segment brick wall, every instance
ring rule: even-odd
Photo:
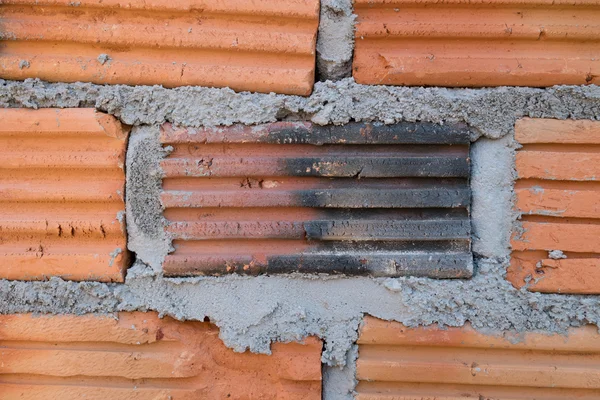
[[[515,184],[516,208],[521,215],[519,223],[512,240],[513,255],[507,278],[517,287],[521,287],[527,282],[528,290],[551,293],[600,294],[600,222],[600,204],[598,197],[600,170],[600,153],[596,150],[600,140],[600,122],[586,121],[565,121],[546,119],[523,119],[517,122],[515,138],[523,146],[517,151],[516,160],[517,180]]]
[[[0,397],[4,400],[26,399],[30,400],[65,399],[163,400],[222,399],[320,399],[321,366],[320,361],[321,341],[308,337],[301,343],[273,344],[273,355],[241,354],[225,347],[218,337],[219,331],[215,326],[204,322],[179,322],[169,318],[159,319],[155,313],[120,313],[117,318],[110,316],[36,316],[25,314],[0,316]]]
[[[15,109],[0,109],[0,204],[0,278],[34,280],[57,276],[70,280],[123,281],[124,271],[129,264],[129,255],[126,247],[124,193],[125,180],[124,163],[128,129],[122,126],[114,117],[97,112],[93,109],[45,109],[37,110]]]

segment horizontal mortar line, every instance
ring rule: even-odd
[[[52,386],[56,386],[79,387],[84,388],[93,387],[97,388],[134,390],[139,391],[172,389],[170,390],[192,391],[196,389],[194,381],[195,377],[148,378],[132,379],[116,376],[98,377],[83,375],[76,375],[65,377],[43,375],[31,374],[0,374],[0,394],[2,391],[2,385]]]

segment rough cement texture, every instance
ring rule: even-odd
[[[321,81],[329,80],[335,81],[352,76],[352,61],[354,45],[354,22],[356,17],[353,13],[352,0],[321,0],[320,18],[317,43],[317,56],[316,60],[317,72],[317,79]]]
[[[351,77],[337,82],[318,82],[311,96],[305,97],[270,94],[237,93],[230,89],[220,89],[193,87],[166,89],[159,86],[104,86],[89,84],[53,84],[31,79],[21,82],[0,80],[0,107],[93,107],[117,116],[128,125],[159,124],[168,121],[180,125],[196,127],[201,126],[230,125],[236,123],[255,124],[287,119],[308,119],[318,124],[341,124],[353,121],[377,121],[392,123],[401,121],[446,122],[465,122],[475,128],[475,140],[480,134],[489,138],[498,138],[513,132],[515,120],[523,116],[568,119],[600,119],[600,86],[560,86],[544,89],[507,87],[484,89],[462,89],[372,86],[356,84]]]
[[[401,322],[409,326],[435,323],[459,327],[469,320],[476,329],[491,333],[514,331],[564,332],[569,327],[589,323],[600,324],[600,296],[581,296],[532,293],[514,288],[504,277],[509,255],[508,240],[514,215],[511,211],[514,145],[511,135],[515,120],[521,116],[590,119],[600,119],[600,89],[594,85],[586,87],[463,89],[369,87],[355,84],[351,78],[340,81],[319,83],[311,97],[235,93],[228,89],[103,86],[84,84],[50,84],[34,80],[23,82],[0,81],[0,107],[93,107],[116,115],[126,124],[158,124],[166,121],[192,126],[244,123],[251,124],[284,119],[309,119],[319,124],[359,121],[426,121],[439,123],[463,121],[478,129],[480,135],[492,138],[508,137],[501,140],[480,139],[472,146],[473,177],[473,244],[478,272],[472,280],[436,280],[421,278],[375,279],[363,277],[322,279],[305,276],[277,276],[167,279],[155,273],[169,243],[166,237],[156,235],[164,224],[156,194],[160,184],[158,163],[164,152],[158,144],[156,127],[137,127],[132,132],[127,163],[127,213],[130,248],[138,254],[138,261],[129,271],[125,284],[77,283],[54,278],[47,282],[20,282],[0,281],[0,313],[32,312],[45,313],[111,313],[119,311],[152,310],[181,319],[202,320],[207,317],[221,328],[220,335],[227,345],[239,351],[268,352],[271,341],[294,341],[308,335],[317,335],[326,341],[323,361],[331,366],[325,368],[324,395],[328,398],[348,398],[355,384],[353,362],[344,369],[336,368],[353,360],[359,324],[365,314]]]
[[[473,145],[473,227],[476,234],[475,248],[487,258],[476,257],[477,273],[471,280],[437,280],[422,278],[375,279],[366,277],[337,277],[326,279],[303,275],[246,277],[237,276],[166,279],[139,260],[128,272],[126,284],[112,284],[67,282],[54,278],[47,282],[18,282],[0,281],[0,313],[30,312],[51,313],[76,313],[151,310],[180,319],[201,320],[208,316],[221,329],[220,335],[227,345],[239,351],[268,352],[271,341],[293,341],[308,335],[317,335],[325,340],[324,362],[332,366],[345,364],[357,336],[360,322],[365,314],[414,326],[435,323],[452,326],[461,326],[468,320],[477,329],[487,332],[516,331],[563,332],[570,327],[588,323],[600,324],[600,296],[563,295],[532,293],[514,288],[504,277],[509,258],[508,239],[510,224],[496,220],[511,215],[513,165],[514,141],[509,137],[502,140],[481,140]],[[157,148],[156,128],[143,128],[132,132],[131,145],[138,158],[151,153],[144,162],[152,168],[156,167],[160,152]],[[352,381],[352,370],[327,370],[333,386]],[[150,193],[156,189],[141,185],[140,190]],[[128,182],[128,197],[133,195],[132,183]]]
[[[149,265],[157,272],[161,271],[163,262],[165,257],[171,249],[170,240],[167,236],[164,229],[167,223],[166,219],[162,215],[162,206],[160,202],[160,196],[162,177],[162,172],[159,164],[161,159],[167,155],[167,151],[159,143],[159,127],[133,127],[130,134],[127,153],[126,166],[127,170],[126,179],[126,192],[127,196],[126,207],[126,214],[128,237],[128,248],[136,254],[137,259],[142,261]]]
[[[375,279],[367,278],[342,278],[326,280],[280,276],[167,279],[155,276],[150,268],[138,262],[124,285],[68,282],[55,278],[47,282],[0,281],[0,313],[110,313],[118,311],[151,310],[180,319],[203,320],[205,316],[221,328],[220,336],[227,345],[238,351],[246,350],[268,353],[270,342],[297,340],[307,335],[317,335],[327,342],[322,360],[332,365],[343,365],[346,361],[346,354],[357,337],[357,329],[363,314],[369,314],[379,318],[399,321],[409,326],[437,323],[452,326],[461,326],[469,320],[475,328],[491,333],[506,330],[520,332],[530,331],[563,332],[569,327],[589,323],[600,324],[600,298],[596,296],[578,296],[532,293],[516,289],[504,279],[506,263],[478,259],[478,273],[472,280],[434,280],[422,278]]]
[[[300,275],[247,277],[232,276],[220,277],[166,279],[139,260],[129,271],[125,284],[77,283],[54,278],[47,282],[20,282],[0,281],[0,312],[79,313],[110,313],[118,311],[152,310],[181,319],[202,320],[207,317],[221,328],[221,337],[227,345],[239,351],[269,352],[270,342],[297,340],[307,335],[316,335],[324,339],[326,344],[322,360],[331,365],[344,365],[358,334],[357,329],[364,314],[401,322],[410,326],[435,323],[459,327],[469,320],[475,328],[488,332],[517,331],[564,332],[567,328],[587,323],[600,324],[600,297],[532,293],[514,288],[504,277],[508,259],[508,225],[500,224],[494,231],[491,224],[499,216],[509,215],[511,207],[509,191],[513,166],[510,161],[514,145],[510,137],[503,140],[485,140],[475,143],[472,153],[474,177],[473,198],[473,226],[477,236],[475,246],[478,252],[490,257],[475,260],[479,270],[472,280],[436,280],[421,278],[375,279],[363,277],[322,279]],[[155,169],[160,156],[156,128],[134,129],[130,142],[137,160],[151,169]],[[128,200],[141,193],[149,193],[157,189],[135,183],[144,169],[133,166],[128,158]],[[131,231],[133,237],[154,232],[160,225],[150,227],[135,221],[140,215],[133,209],[128,209],[128,218],[138,230]],[[348,382],[351,374],[343,370],[338,374],[332,369],[332,382]],[[480,181],[480,172],[496,188],[493,196],[486,192],[491,188]],[[488,168],[490,160],[498,160],[495,168]],[[158,210],[159,204],[149,208]],[[154,181],[155,177],[140,182]]]
[[[358,357],[358,345],[353,345],[347,353],[344,366],[331,366],[325,365],[323,369],[323,383],[324,381],[322,396],[324,400],[351,400],[355,398],[354,393],[355,395],[354,389],[357,383],[356,376],[356,361]]]

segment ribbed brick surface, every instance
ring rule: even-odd
[[[597,56],[600,44],[600,0],[573,1],[525,0],[476,1],[454,0],[355,0],[354,5],[358,20],[353,69],[353,75],[358,83],[377,84],[473,87],[506,85],[543,87],[559,84],[582,84],[597,83],[600,75],[600,60]]]
[[[480,333],[469,327],[440,329],[434,326],[415,328],[408,328],[399,323],[383,321],[367,316],[359,338],[359,353],[356,376],[359,382],[356,389],[358,400],[421,400],[425,399],[450,400],[490,399],[513,400],[527,400],[536,399],[553,400],[576,399],[588,400],[597,399],[600,391],[600,372],[597,367],[600,359],[600,336],[595,326],[588,326],[571,330],[567,336],[528,333],[520,335],[491,336]]]
[[[517,152],[516,161],[518,176],[515,186],[517,210],[522,213],[520,229],[514,234],[512,242],[513,256],[507,277],[515,286],[521,287],[529,280],[529,290],[544,292],[600,294],[600,181],[600,122],[590,121],[567,121],[544,119],[522,119],[516,123],[516,140],[524,146]],[[549,253],[552,249],[564,252],[564,258],[550,258]]]
[[[47,400],[51,399],[72,400],[186,400],[209,399],[310,399],[317,400],[321,398],[321,341],[310,337],[302,343],[273,344],[271,356],[246,353],[235,353],[221,342],[218,329],[212,324],[200,322],[179,322],[168,318],[161,320],[153,313],[120,313],[118,320],[108,316],[48,316],[10,315],[0,316],[0,397],[4,400]]]
[[[315,49],[319,7],[319,0],[288,0],[282,1],[260,0],[198,0],[176,1],[155,0],[122,2],[118,0],[85,0],[74,2],[67,0],[8,0],[2,2],[2,36],[5,40],[0,45],[1,77],[7,79],[39,78],[50,81],[67,82],[84,81],[113,84],[178,86],[189,85],[228,87],[239,90],[306,95],[311,92],[314,79]]]
[[[45,109],[37,110],[15,109],[0,109],[0,216],[0,278],[33,280],[56,276],[75,280],[121,281],[128,262],[124,222],[124,159],[128,132],[114,117],[88,109]]]
[[[404,124],[385,126],[358,123],[339,127],[320,127],[305,123],[285,122],[253,127],[237,126],[225,128],[179,129],[163,125],[161,141],[174,149],[161,165],[164,172],[162,200],[175,251],[166,258],[163,269],[167,275],[217,275],[236,272],[246,274],[299,272],[386,276],[413,275],[443,278],[469,277],[472,271],[472,257],[470,252],[469,189],[469,135],[464,126],[421,124]]]

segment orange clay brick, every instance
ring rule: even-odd
[[[570,144],[600,144],[600,123],[596,121],[580,120],[566,120],[544,119],[524,118],[517,121],[515,125],[515,139],[522,144],[532,144],[536,143],[541,144],[555,143]]]
[[[3,36],[9,39],[0,44],[0,61],[3,79],[39,78],[50,81],[64,82],[87,81],[100,84],[161,85],[168,87],[191,85],[227,87],[240,91],[273,92],[302,95],[310,94],[314,82],[315,52],[319,7],[319,0],[289,0],[277,2],[266,0],[195,0],[179,1],[151,0],[147,1],[85,0],[75,3],[65,0],[3,0]]]
[[[513,257],[507,273],[507,279],[520,287],[524,286],[526,279],[530,277],[528,284],[529,290],[547,293],[563,293],[596,294],[600,285],[599,263],[597,258],[549,259],[547,253],[539,252],[522,252]]]
[[[108,316],[52,316],[10,315],[0,316],[0,398],[7,400],[89,399],[94,400],[147,400],[244,399],[321,399],[321,341],[310,337],[301,343],[273,344],[271,356],[246,353],[235,353],[221,342],[218,329],[212,324],[204,322],[180,322],[169,318],[159,319],[155,313],[120,313],[118,319]]]
[[[124,222],[124,161],[128,131],[114,117],[88,109],[45,109],[37,110],[15,109],[0,109],[0,206],[0,278],[28,280],[37,280],[55,276],[73,280],[123,281],[123,274],[129,263]]]
[[[441,329],[435,326],[408,328],[399,323],[384,321],[366,316],[359,338],[359,355],[357,363],[357,399],[362,400],[389,400],[394,399],[411,400],[434,399],[444,400],[493,399],[513,400],[540,399],[596,399],[600,388],[600,373],[596,367],[600,356],[600,337],[596,327],[590,326],[573,329],[566,336],[529,333],[517,336],[508,334],[497,336],[479,333],[468,325],[458,328]]]
[[[596,55],[600,38],[600,0],[572,1],[521,0],[479,1],[451,0],[356,0],[353,7],[357,15],[353,75],[358,83],[373,84],[473,87],[509,85],[542,87],[560,84],[583,84],[596,83],[600,72],[600,61]]]
[[[515,139],[524,146],[516,154],[516,165],[518,177],[515,187],[517,211],[521,213],[520,225],[512,240],[513,256],[506,278],[518,288],[527,284],[527,290],[553,293],[600,294],[600,204],[598,197],[600,190],[600,154],[598,146],[600,142],[600,121],[565,121],[527,118],[517,122],[515,128]],[[560,250],[563,254],[555,252],[550,254],[554,250]]]

